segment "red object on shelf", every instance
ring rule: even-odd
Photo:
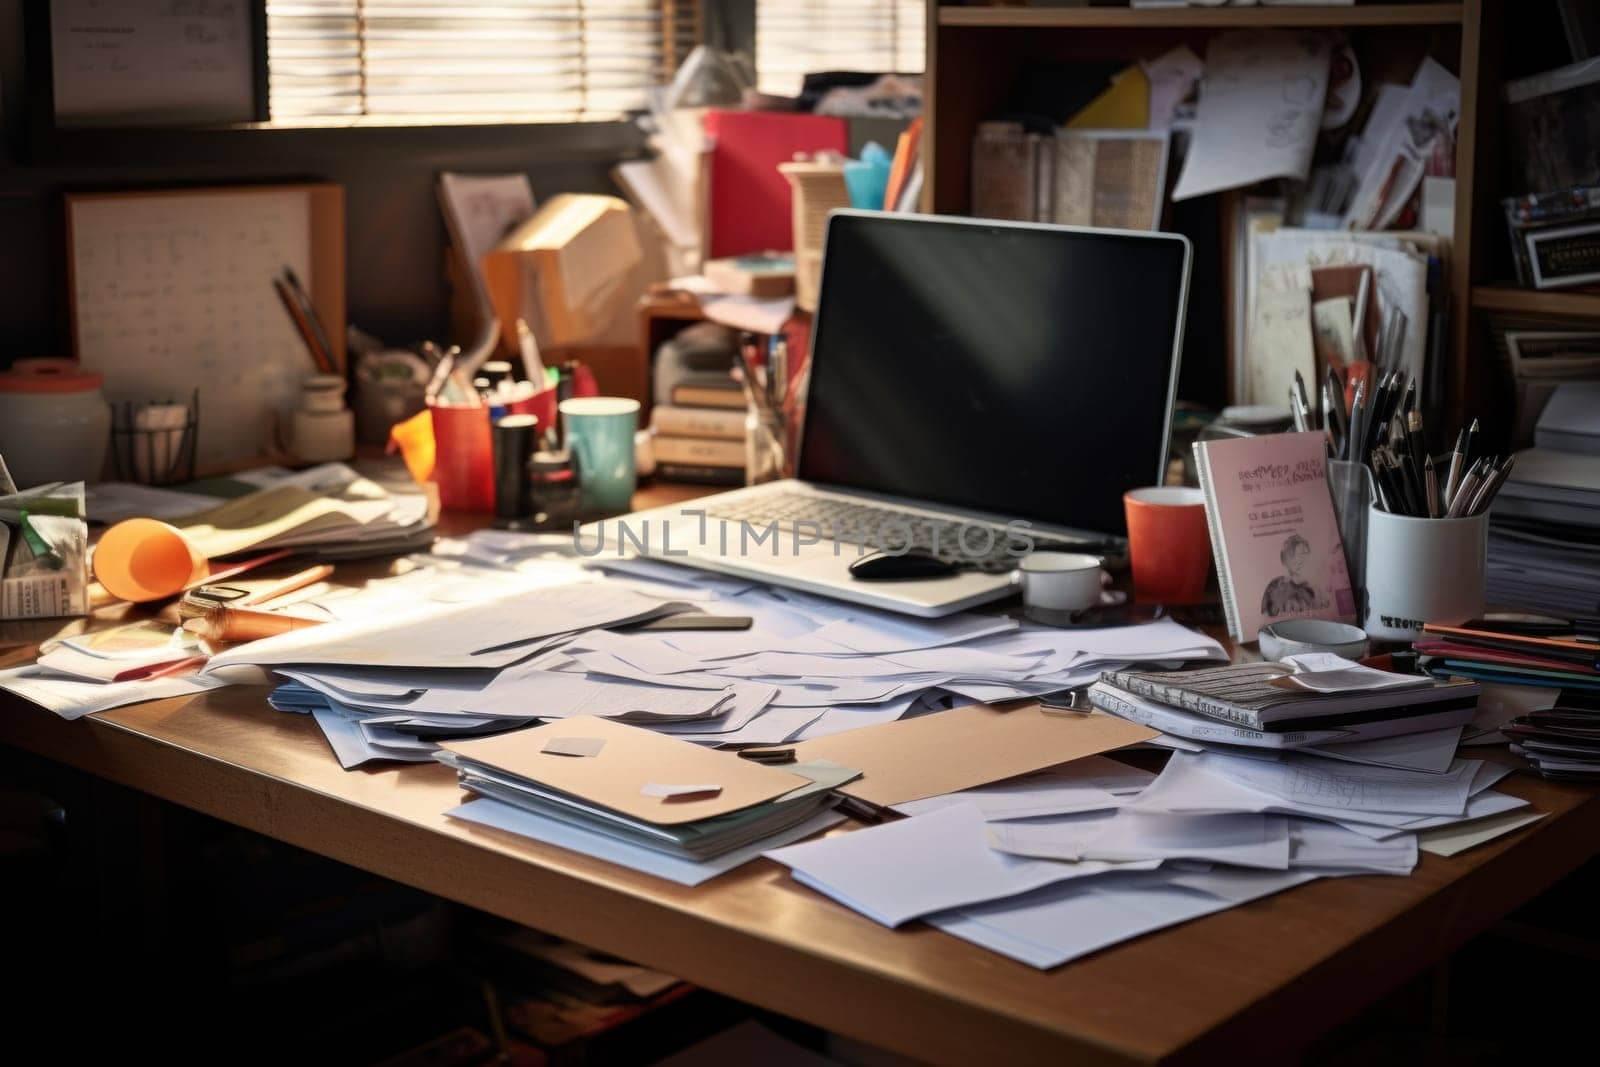
[[[849,128],[842,118],[780,112],[710,110],[704,118],[704,130],[712,140],[709,181],[710,217],[710,259],[769,251],[787,251],[793,249],[791,188],[777,169],[779,163],[793,161],[797,153],[810,154],[826,150],[847,153]]]

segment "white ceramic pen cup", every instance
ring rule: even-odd
[[[1363,629],[1374,639],[1406,643],[1419,638],[1426,622],[1456,624],[1482,615],[1485,603],[1485,574],[1488,513],[1469,517],[1436,519],[1392,514],[1372,506],[1367,522]]]
[[[1018,567],[1025,609],[1061,613],[1080,612],[1099,605],[1105,577],[1100,557],[1084,554],[1042,551],[1028,554],[1019,561]]]

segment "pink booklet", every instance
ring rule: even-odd
[[[1355,622],[1355,599],[1327,479],[1325,435],[1319,431],[1195,443],[1194,450],[1230,633],[1239,641],[1255,641],[1261,627],[1286,619],[1313,618]]]

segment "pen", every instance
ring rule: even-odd
[[[244,608],[237,608],[219,605],[199,617],[184,622],[184,629],[207,640],[231,642],[245,642],[278,635],[300,629],[321,625],[326,620],[312,619]]]
[[[289,576],[260,591],[253,593],[234,602],[234,606],[251,606],[270,601],[321,581],[334,573],[334,567],[329,564],[321,564],[306,569]]]
[[[1468,512],[1469,516],[1481,514],[1489,508],[1498,492],[1509,476],[1515,460],[1515,456],[1507,456],[1486,480],[1478,492]]]
[[[326,373],[335,373],[336,369],[333,360],[333,350],[308,293],[291,267],[285,265],[282,272],[282,277],[287,284],[304,316],[308,327],[323,358],[317,361]]]
[[[1424,472],[1428,514],[1432,518],[1439,518],[1441,513],[1438,481],[1434,461],[1430,456],[1425,462]]]
[[[327,355],[320,347],[302,308],[293,295],[289,287],[283,280],[275,278],[272,282],[275,291],[281,302],[317,371],[321,373],[330,373],[330,366]]]
[[[1324,416],[1324,427],[1329,436],[1334,457],[1341,458],[1343,453],[1344,431],[1342,406],[1337,399],[1335,379],[1330,375],[1329,379],[1324,381],[1322,388],[1322,404]]]
[[[542,389],[545,376],[545,370],[536,339],[524,319],[518,318],[517,323],[518,341],[525,377],[535,384],[536,389]]]
[[[1448,473],[1444,490],[1444,503],[1447,509],[1453,501],[1466,465],[1467,431],[1464,426],[1458,433],[1458,437],[1450,458]]]
[[[1480,457],[1478,453],[1480,434],[1479,420],[1475,417],[1466,431],[1466,445],[1463,462],[1469,467]]]
[[[1350,419],[1344,459],[1354,462],[1365,462],[1366,454],[1364,450],[1366,410],[1366,379],[1357,382],[1350,410]]]
[[[1409,414],[1417,412],[1417,383],[1415,379],[1411,379],[1408,383],[1405,392],[1401,410]]]
[[[1467,513],[1467,509],[1474,498],[1481,476],[1481,470],[1485,464],[1486,460],[1478,460],[1471,465],[1463,477],[1446,516],[1452,518],[1464,517]]]
[[[1406,419],[1407,441],[1412,460],[1419,475],[1423,473],[1425,468],[1431,471],[1421,413],[1413,406],[1407,409]]]
[[[1392,385],[1392,377],[1384,377],[1381,372],[1376,389],[1372,394],[1370,415],[1367,421],[1368,428],[1363,450],[1369,453],[1381,440],[1387,428],[1389,416],[1388,412]]]
[[[1307,417],[1301,397],[1302,382],[1300,373],[1297,369],[1295,373],[1295,382],[1288,386],[1289,404],[1293,426],[1295,432],[1307,432],[1310,428]]]
[[[177,660],[160,663],[140,665],[118,673],[112,677],[112,682],[120,682],[151,679],[170,676],[188,671],[204,665],[209,658],[204,655],[196,655]]]

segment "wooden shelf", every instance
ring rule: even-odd
[[[1120,7],[991,7],[941,6],[937,17],[940,27],[1031,28],[1222,28],[1245,27],[1459,25],[1463,19],[1463,5],[1458,3],[1297,7],[1292,6],[1134,8]]]
[[[1508,286],[1493,285],[1473,287],[1472,304],[1476,310],[1559,316],[1600,317],[1600,293],[1552,290],[1532,290]]]

